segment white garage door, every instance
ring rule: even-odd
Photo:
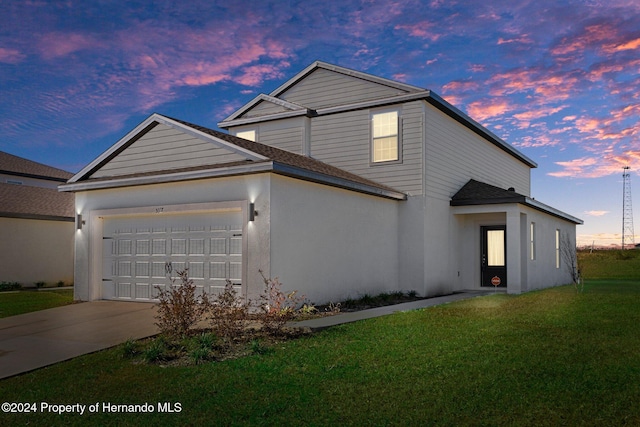
[[[105,218],[103,232],[103,299],[148,301],[157,298],[158,289],[164,289],[171,279],[177,277],[177,272],[188,268],[188,274],[201,292],[213,293],[225,287],[227,279],[231,280],[238,292],[242,294],[242,212],[221,212],[202,214],[162,214],[154,216],[138,216]]]

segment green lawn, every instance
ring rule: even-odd
[[[412,312],[402,313],[342,326],[280,345],[272,352],[224,362],[188,367],[145,366],[123,358],[122,347],[86,356],[20,376],[0,381],[2,401],[62,404],[100,404],[98,414],[0,414],[1,425],[398,425],[485,425],[489,426],[640,425],[640,280],[590,280],[581,294],[567,286],[515,296],[498,294]],[[152,404],[156,410],[151,414],[105,413],[102,404]],[[158,402],[180,403],[180,413],[158,413]]]
[[[640,280],[640,250],[627,250],[623,251],[611,250],[606,251],[602,250],[593,252],[587,251],[578,251],[578,257],[579,263],[584,276],[588,279],[636,279]]]
[[[73,303],[73,290],[69,289],[54,289],[48,290],[42,290],[38,291],[34,290],[10,292],[0,292],[0,318],[56,307]]]

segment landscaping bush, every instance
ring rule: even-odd
[[[281,333],[285,325],[295,317],[298,309],[303,304],[304,296],[298,296],[296,291],[285,293],[282,289],[282,284],[277,277],[275,279],[267,278],[260,269],[261,275],[265,284],[265,289],[260,298],[260,308],[262,312],[259,318],[264,328],[271,333]]]
[[[176,278],[171,278],[171,283],[167,289],[163,290],[158,287],[158,311],[156,324],[162,333],[172,337],[178,337],[186,335],[195,324],[202,320],[210,308],[211,304],[206,294],[200,296],[196,295],[196,287],[193,281],[188,276],[188,270],[186,269],[177,273],[181,283],[176,284]]]
[[[240,297],[238,295],[231,281],[227,280],[224,291],[216,296],[211,302],[208,315],[213,330],[219,337],[232,338],[238,336],[245,328],[249,310],[249,304]]]
[[[16,282],[11,282],[4,281],[0,282],[0,292],[3,291],[7,291],[20,290],[22,287],[20,283]]]

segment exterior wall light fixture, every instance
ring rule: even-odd
[[[84,220],[83,219],[81,214],[77,214],[76,221],[76,226],[77,230],[81,230],[83,225],[87,222]]]
[[[258,211],[255,210],[255,205],[254,203],[250,203],[249,206],[249,221],[253,222],[254,221],[256,216],[258,216]]]

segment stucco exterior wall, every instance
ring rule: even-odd
[[[556,230],[560,230],[561,236],[561,247],[562,245],[562,236],[568,236],[571,246],[575,248],[576,238],[575,225],[559,219],[542,214],[530,208],[527,212],[527,269],[529,280],[528,290],[540,289],[545,287],[561,285],[571,283],[571,276],[570,271],[565,260],[560,257],[560,267],[556,269],[556,244],[555,242]],[[530,224],[533,220],[535,224],[535,259],[531,260],[530,241]]]
[[[279,176],[272,176],[270,243],[271,274],[281,280],[285,290],[298,290],[316,304],[339,301],[350,297],[355,298],[365,294],[374,295],[384,291],[407,290],[413,289],[398,281],[398,209],[400,202]]]
[[[74,256],[74,223],[66,221],[56,221],[10,218],[0,218],[0,281],[18,282],[25,286],[35,286],[36,281],[52,284],[62,281],[66,284],[73,284],[74,276],[73,262]]]
[[[185,205],[198,204],[207,204],[215,210],[216,203],[238,202],[245,214],[249,203],[255,203],[255,209],[259,211],[260,226],[246,226],[246,252],[243,260],[245,272],[243,285],[248,298],[255,298],[261,290],[262,282],[258,272],[259,268],[266,269],[268,275],[269,257],[269,207],[270,183],[269,174],[256,174],[243,176],[130,187],[76,192],[76,209],[86,222],[81,229],[75,232],[76,257],[75,262],[75,298],[82,300],[102,299],[102,223],[103,217],[136,208],[139,214],[147,214],[152,215],[156,212],[166,212],[185,209]]]
[[[516,294],[528,291],[571,283],[571,276],[564,260],[560,259],[560,266],[556,268],[556,230],[569,237],[571,244],[575,247],[575,224],[526,206],[515,204],[500,205],[468,206],[453,208],[453,216],[459,230],[455,242],[455,256],[452,257],[460,274],[457,278],[458,289],[480,289],[481,271],[480,251],[481,245],[480,226],[507,225],[507,292]],[[530,223],[535,222],[535,259],[531,259],[531,242]]]

